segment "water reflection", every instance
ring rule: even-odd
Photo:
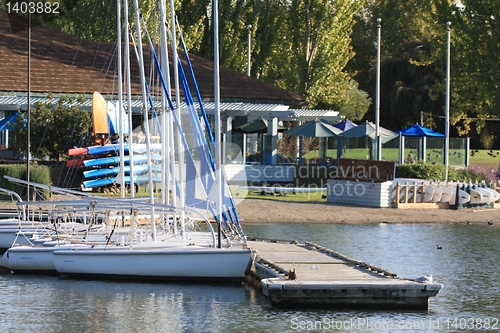
[[[253,288],[239,284],[227,285],[199,285],[76,280],[48,277],[0,275],[0,326],[2,332],[39,332],[44,331],[67,332],[208,332],[253,331],[280,332],[294,330],[311,323],[321,323],[305,331],[361,331],[360,326],[335,328],[334,324],[364,321],[387,326],[376,330],[383,332],[446,332],[452,330],[445,322],[456,318],[497,318],[500,311],[500,288],[497,282],[500,272],[497,262],[500,252],[497,243],[500,233],[500,227],[484,225],[422,224],[339,225],[305,224],[273,224],[244,226],[247,234],[257,237],[288,239],[314,242],[347,255],[391,270],[406,278],[432,273],[437,281],[445,285],[439,296],[431,299],[429,311],[385,311],[293,310],[273,308],[265,297]],[[438,250],[435,244],[440,244],[443,248]],[[390,328],[389,324],[403,325]],[[413,325],[410,329],[404,325]]]

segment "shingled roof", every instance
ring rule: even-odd
[[[49,93],[91,94],[97,90],[105,95],[117,95],[116,64],[116,43],[88,41],[66,34],[44,25],[32,27],[31,82],[31,93]],[[28,33],[26,29],[14,33],[6,11],[0,10],[0,93],[27,92],[28,40]],[[220,71],[220,101],[232,101],[252,103],[279,103],[296,106],[305,104],[304,99],[300,96],[221,66]],[[190,55],[202,97],[209,100],[213,99],[214,95],[213,63],[200,57]],[[131,70],[132,80],[132,94],[140,95],[141,91],[137,61],[135,61],[135,53],[132,53]],[[151,61],[149,47],[144,47],[146,61]],[[172,94],[176,95],[173,87]]]

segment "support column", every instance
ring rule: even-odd
[[[400,132],[399,134],[399,162],[400,164],[404,164],[405,158],[405,151],[404,147],[405,143],[404,137]]]
[[[232,117],[228,116],[222,120],[222,132],[223,136],[222,155],[222,164],[225,164],[231,161],[228,158],[228,154],[231,154],[231,151],[227,152],[227,146],[228,148],[227,140],[229,139],[230,144],[232,141]]]
[[[273,118],[268,119],[268,126],[265,147],[265,165],[277,165],[277,133],[278,119],[275,117],[271,117]]]
[[[298,143],[299,145],[299,156],[298,165],[301,166],[303,165],[303,136],[301,135],[300,134]]]
[[[426,141],[426,137],[425,135],[422,139],[422,159],[425,164],[426,160],[427,154],[426,151],[426,147],[427,143]]]
[[[466,137],[465,142],[465,167],[468,167],[470,162],[470,137]]]
[[[246,163],[247,145],[247,134],[245,133],[243,133],[242,138],[242,164],[245,165]]]

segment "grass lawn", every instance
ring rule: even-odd
[[[274,195],[270,194],[263,195],[258,191],[248,191],[244,189],[237,186],[230,186],[231,192],[235,200],[244,199],[255,199],[276,200],[280,201],[303,202],[320,202],[324,201],[321,196],[327,192],[298,193],[296,194],[290,193],[282,194],[278,194]]]
[[[471,149],[471,153],[469,157],[469,164],[472,166],[479,166],[487,170],[493,170],[496,172],[500,171],[500,150],[479,150]],[[449,165],[463,166],[465,162],[465,158],[462,154],[464,150],[454,149],[450,149],[450,154]],[[356,148],[346,150],[344,158],[363,159],[367,159],[367,152],[365,148]],[[385,161],[398,161],[399,152],[398,148],[382,148],[382,156]],[[428,149],[427,153],[431,155],[428,157],[427,162],[444,163],[442,153],[440,150]],[[337,155],[336,149],[329,149],[327,155],[330,158],[335,159]],[[317,152],[312,151],[304,155],[304,158],[312,160]],[[415,153],[411,150],[406,149],[405,153],[413,152],[413,156]]]
[[[475,166],[480,166],[487,170],[493,170],[496,172],[500,172],[500,150],[494,150],[493,151],[487,150],[478,150],[476,153],[476,150],[473,150],[474,154],[470,156],[470,165]]]

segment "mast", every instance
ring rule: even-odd
[[[146,86],[144,66],[143,50],[142,47],[141,20],[139,11],[138,0],[134,0],[135,17],[137,33],[137,49],[139,61],[139,68],[141,84],[142,100],[142,105],[145,122],[144,122],[146,146],[148,163],[148,172],[149,194],[149,199],[151,204],[151,222],[153,238],[156,242],[156,227],[154,203],[154,197],[152,175],[153,177],[150,143],[149,121]],[[129,163],[132,164],[133,160]]]
[[[30,94],[31,88],[31,74],[30,76],[31,68],[31,35],[32,31],[31,22],[31,12],[29,12],[28,25],[29,25],[28,32],[28,66],[27,97],[27,131],[26,136],[27,140],[26,163],[26,179],[27,183],[26,192],[26,200],[30,201],[30,189],[29,185],[30,179],[30,148],[31,144],[30,139],[31,110],[30,106],[31,102]]]
[[[122,93],[122,50],[121,27],[121,0],[117,0],[117,40],[118,46],[117,51],[118,73],[118,96],[117,107],[119,116],[118,117],[118,129],[119,141],[120,163],[120,167],[118,179],[120,179],[120,194],[121,198],[125,198],[125,193],[124,152],[123,124],[124,120],[123,118]]]
[[[168,205],[170,200],[169,195],[170,190],[169,181],[170,183],[169,168],[167,159],[169,146],[167,143],[168,138],[167,129],[167,110],[168,108],[166,98],[166,93],[163,88],[161,91],[161,115],[160,120],[162,132],[161,145],[162,171],[161,175],[162,185],[162,204]],[[169,81],[168,55],[166,39],[166,13],[165,9],[166,5],[166,0],[160,0],[160,37],[161,67],[163,76],[166,80],[169,86]]]
[[[178,58],[176,43],[176,31],[175,18],[174,1],[170,0],[171,25],[172,33],[171,47],[173,52],[174,76],[175,87],[176,97],[175,111],[177,114],[179,121],[179,126],[181,121],[180,94],[179,81]],[[185,234],[185,217],[184,206],[185,200],[184,175],[183,168],[184,170],[184,155],[182,145],[182,139],[183,133],[177,132],[178,139],[177,142],[177,146],[179,165],[178,169],[179,173],[179,182],[181,185],[179,191],[179,205],[182,209],[181,210],[181,235],[184,240]]]
[[[127,104],[128,116],[129,132],[128,136],[129,156],[129,161],[133,161],[133,151],[132,147],[133,143],[132,122],[132,113],[131,90],[130,60],[130,48],[129,31],[128,0],[124,0],[124,21],[125,43],[124,47],[125,59],[125,63],[127,94]],[[135,185],[134,166],[132,162],[129,162],[130,170],[130,197],[133,198],[135,197]]]
[[[217,246],[221,249],[221,229],[222,207],[222,192],[224,188],[221,182],[222,178],[221,161],[221,134],[220,111],[220,89],[219,66],[219,48],[218,25],[218,0],[213,0],[214,40],[214,102],[215,142],[216,146],[215,153],[216,181],[218,188],[216,201],[216,213],[218,220],[218,242]]]

